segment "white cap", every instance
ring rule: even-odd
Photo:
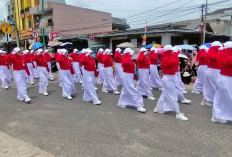
[[[93,52],[91,49],[87,48],[86,51],[87,54],[85,55],[88,56]]]
[[[232,48],[232,41],[229,41],[225,43],[224,44],[225,49],[230,48]]]
[[[12,53],[13,54],[15,54],[21,50],[19,47],[15,47]]]
[[[110,49],[106,49],[105,52],[105,54],[109,54],[110,55],[111,54],[111,50]]]
[[[29,49],[28,51],[27,49],[23,51],[23,54],[28,54],[29,53]]]
[[[43,51],[43,49],[38,49],[37,51],[37,55],[40,55]]]
[[[47,49],[45,49],[44,52],[49,52],[49,50]]]
[[[211,43],[211,47],[217,46],[221,47],[223,45],[218,41],[213,41],[215,42]]]
[[[67,50],[66,49],[62,49],[62,52],[61,52],[64,56],[67,52]]]
[[[87,53],[87,51],[84,47],[84,49],[82,49],[82,53]]]
[[[167,45],[164,47],[164,51],[172,50],[173,47],[171,45]]]
[[[198,48],[201,50],[207,50],[208,49],[207,46],[203,45]]]
[[[146,52],[148,49],[142,47],[140,50],[140,52]]]
[[[172,48],[173,52],[178,52],[179,51],[179,47],[177,46],[175,46]]]
[[[74,49],[73,51],[74,53],[78,52],[78,49]]]
[[[129,53],[129,54],[133,54],[133,50],[129,49],[131,48],[126,48],[123,52],[124,54]]]
[[[2,49],[1,51],[0,49],[0,54],[3,53]]]
[[[31,55],[34,51],[35,50],[30,50]]]
[[[116,51],[120,52],[123,51],[119,48],[116,48],[115,52]]]
[[[102,52],[104,52],[104,49],[101,48],[97,51],[101,53]]]

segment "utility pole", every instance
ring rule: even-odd
[[[204,5],[203,3],[201,7],[202,8],[201,12],[202,10],[201,21],[201,44],[203,44],[203,31],[204,23],[203,25],[204,17]]]
[[[204,30],[203,43],[205,43],[206,33],[206,27],[207,21],[206,23],[207,18],[207,14],[208,4],[208,0],[206,0],[205,11],[204,25]]]
[[[14,32],[15,30],[16,41],[17,47],[20,47],[19,41],[19,37],[18,33],[17,24],[14,12],[13,9],[14,11],[14,7],[12,8],[13,20],[15,24]],[[11,2],[11,4],[12,4],[12,3]]]
[[[44,20],[45,22],[44,17],[44,0],[42,0],[42,20],[41,18],[42,22],[42,29],[43,43],[43,44],[46,49],[45,36],[45,28],[43,24]]]

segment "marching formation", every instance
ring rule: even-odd
[[[151,89],[161,90],[162,92],[157,104],[153,112],[161,114],[172,111],[176,113],[176,118],[182,120],[188,120],[184,113],[180,113],[179,102],[186,104],[191,103],[191,100],[186,99],[184,95],[186,93],[184,85],[181,79],[179,68],[179,60],[178,56],[182,50],[177,46],[165,45],[161,59],[162,79],[160,76],[157,69],[158,62],[157,49],[152,47],[150,50],[141,47],[137,62],[139,80],[136,86],[135,81],[135,75],[136,65],[133,59],[134,50],[127,48],[123,50],[119,48],[115,49],[114,58],[112,57],[113,53],[110,49],[99,49],[96,56],[97,64],[97,69],[95,60],[92,56],[93,52],[90,48],[82,49],[81,53],[76,49],[68,55],[67,49],[58,49],[54,57],[56,61],[56,65],[59,72],[59,86],[62,87],[62,97],[71,101],[76,94],[75,82],[82,84],[83,96],[83,101],[91,102],[96,105],[102,104],[96,92],[95,83],[102,84],[102,93],[111,93],[116,95],[120,95],[117,106],[123,108],[130,106],[135,107],[138,112],[146,112],[144,106],[143,97],[153,101],[155,100]],[[212,122],[226,123],[232,120],[232,41],[222,44],[218,41],[214,41],[209,49],[205,46],[201,46],[197,55],[197,59],[199,66],[197,73],[197,78],[193,87],[192,93],[198,94],[203,93],[203,100],[201,104],[212,107]],[[13,72],[13,78],[17,87],[17,99],[29,103],[31,100],[27,92],[27,84],[35,85],[35,79],[39,79],[39,86],[38,93],[48,96],[49,94],[47,89],[49,82],[55,80],[51,72],[51,57],[48,50],[39,49],[35,51],[23,50],[17,47],[9,54],[0,50],[0,77],[2,84],[2,88],[8,89],[11,84],[11,69]],[[123,86],[121,92],[117,91],[119,86]]]

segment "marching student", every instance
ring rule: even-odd
[[[187,92],[183,92],[182,83],[183,85],[183,83],[180,76],[179,67],[179,59],[178,55],[179,55],[181,50],[178,46],[174,46],[176,47],[173,47],[173,51],[172,56],[174,62],[175,60],[173,67],[174,68],[176,73],[175,74],[175,86],[177,90],[176,90],[178,94],[178,100],[183,104],[190,104],[191,102],[191,100],[186,99],[184,95],[184,93],[188,93]]]
[[[85,57],[82,58],[81,62],[84,66],[85,71],[83,76],[83,80],[85,85],[84,86],[84,91],[83,100],[86,101],[92,101],[94,105],[99,105],[101,104],[101,100],[100,102],[99,99],[96,93],[95,86],[95,76],[97,76],[96,66],[95,61],[92,57],[91,54],[92,56],[93,51],[89,49],[86,49],[87,52]]]
[[[162,77],[163,86],[164,90],[163,90],[159,99],[157,105],[154,109],[154,112],[157,113],[163,113],[167,112],[172,111],[176,112],[176,118],[182,120],[188,120],[188,119],[184,114],[180,112],[178,100],[178,94],[177,89],[175,85],[175,76],[176,70],[175,65],[176,60],[172,55],[172,49],[173,49],[171,45],[168,45],[164,47],[164,51],[162,55],[161,66],[162,71],[163,69],[163,79]]]
[[[56,66],[58,70],[59,76],[59,85],[61,88],[63,83],[61,78],[60,75],[60,65],[58,61],[57,62],[57,57],[58,59],[59,55],[61,55],[62,51],[62,49],[59,49],[58,48],[57,53],[54,54],[54,57],[56,61]]]
[[[121,86],[123,83],[122,76],[123,78],[122,74],[123,76],[122,61],[123,57],[121,53],[122,53],[122,50],[119,48],[118,47],[115,51],[114,57],[115,67],[115,81],[117,86]]]
[[[117,91],[117,87],[113,76],[113,61],[112,56],[111,58],[112,53],[110,49],[106,49],[105,52],[105,54],[103,58],[104,68],[104,80],[102,90],[103,93],[108,93],[108,91],[113,91],[113,94],[118,95],[120,92]]]
[[[216,41],[212,43],[211,46],[208,51],[207,56],[207,62],[208,68],[205,73],[205,76],[203,88],[203,98],[204,96],[202,103],[201,101],[201,105],[211,106],[213,105],[214,97],[215,96],[217,80],[219,79],[220,75],[220,70],[218,64],[218,50],[222,45],[220,42]]]
[[[36,61],[34,61],[35,56],[37,55],[35,51],[34,50],[30,50],[30,56],[33,62],[34,67],[33,68],[33,75],[35,79],[38,79],[39,77],[37,73],[37,66]]]
[[[139,78],[138,83],[136,88],[143,96],[147,96],[147,99],[151,100],[155,100],[155,98],[153,96],[150,83],[149,80],[149,76],[150,62],[148,56],[147,58],[148,52],[148,50],[144,48],[141,48],[140,51],[140,53],[137,61],[138,65]]]
[[[79,57],[78,52],[80,51],[76,49],[75,48],[71,54],[69,54],[69,58],[71,58],[74,71],[75,71],[74,80],[76,83],[82,83],[81,76],[81,74],[79,62]]]
[[[44,96],[48,96],[47,88],[48,80],[48,76],[47,78],[49,70],[49,69],[46,58],[44,54],[44,51],[42,49],[38,49],[37,52],[37,54],[34,59],[37,65],[37,72],[39,76],[39,92],[40,94],[44,94]]]
[[[151,88],[160,89],[158,90],[163,90],[162,85],[162,81],[160,75],[159,75],[157,67],[158,63],[157,49],[153,47],[150,50],[149,56],[150,66],[150,72],[149,79],[151,87]]]
[[[198,58],[195,60],[199,62],[199,65],[197,71],[197,78],[194,84],[194,86],[192,92],[192,93],[199,94],[202,92],[203,92],[203,87],[205,75],[205,72],[207,68],[207,60],[206,55],[207,57],[207,52],[208,48],[204,45],[200,47],[199,48],[199,52],[198,52],[196,57]]]
[[[54,80],[54,76],[52,74],[51,61],[51,57],[49,53],[49,50],[45,49],[47,50],[44,50],[44,55],[46,59],[48,65],[49,71],[48,75],[48,79],[52,81]]]
[[[2,83],[1,87],[5,89],[8,89],[11,83],[11,79],[9,69],[8,70],[9,64],[8,57],[9,57],[6,53],[5,51],[0,50],[0,78],[2,82]]]
[[[214,100],[213,103],[213,115],[211,120],[212,122],[227,123],[227,121],[232,121],[232,90],[231,92],[232,86],[232,41],[231,41],[224,43],[225,51],[224,49],[221,55],[224,56],[219,60],[220,64],[221,71],[220,73],[221,75],[218,79],[216,87]]]
[[[76,94],[76,91],[73,79],[72,78],[72,74],[74,74],[74,71],[72,67],[71,61],[67,56],[67,51],[66,49],[62,49],[62,53],[57,58],[58,63],[59,61],[60,69],[60,75],[62,82],[62,96],[68,99],[68,100],[72,100],[72,96]]]
[[[31,84],[32,85],[34,85],[35,81],[34,80],[34,75],[33,66],[34,68],[33,61],[33,57],[32,59],[30,53],[29,55],[29,50],[24,50],[23,53],[23,55],[22,55],[24,59],[25,63],[26,63],[29,70],[30,74],[31,75],[27,76],[27,82]]]
[[[126,48],[123,53],[124,53],[124,56],[122,61],[123,73],[123,85],[120,96],[117,106],[122,108],[126,108],[127,106],[131,106],[136,107],[138,112],[146,112],[146,110],[144,107],[143,98],[141,93],[136,89],[134,84],[134,80],[135,64],[132,59],[133,52],[130,48]]]
[[[97,83],[99,84],[103,84],[104,80],[104,72],[103,71],[104,67],[103,60],[103,55],[104,51],[101,47],[98,51],[98,55],[97,53],[96,58],[98,61],[98,70],[99,72],[98,79]]]
[[[27,65],[24,60],[22,56],[22,53],[20,48],[17,47],[13,49],[12,55],[9,56],[9,61],[13,66],[13,74],[14,80],[17,86],[17,99],[21,101],[25,101],[27,103],[31,101],[27,93],[26,76],[29,75],[30,75],[30,73],[28,69]]]

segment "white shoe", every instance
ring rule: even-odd
[[[183,120],[183,121],[187,121],[188,119],[189,118],[185,117],[186,116],[182,113],[178,114],[176,114],[176,119]]]
[[[113,94],[118,95],[121,93],[117,91],[113,91]]]
[[[96,90],[99,88],[95,87],[93,88]]]
[[[180,103],[185,104],[190,104],[191,102],[191,100],[185,99],[180,101],[182,102]]]
[[[82,84],[84,82],[80,81],[79,80],[79,84]]]
[[[187,91],[181,91],[185,94],[187,94]]]
[[[204,99],[201,103],[202,106],[206,106],[207,105],[207,101],[205,100]]]
[[[159,88],[159,91],[163,91],[165,89],[163,88]]]
[[[165,112],[157,108],[154,108],[154,113],[157,113],[164,114]]]
[[[17,100],[22,101],[24,101],[24,99],[19,97],[17,97]]]
[[[101,103],[101,101],[97,101],[92,103],[95,105],[100,105]]]
[[[194,94],[200,94],[200,92],[195,90],[190,91]]]
[[[137,110],[139,112],[145,113],[146,111],[146,109],[142,107],[138,107]]]
[[[25,98],[24,102],[25,100],[25,104],[26,103],[30,102],[31,100],[29,97],[27,98]]]
[[[7,86],[3,86],[4,89],[8,89],[10,87]]]
[[[30,83],[30,85],[34,85],[36,83]]]
[[[211,107],[213,106],[213,104],[209,102],[208,103],[207,101],[206,106]]]
[[[151,100],[155,100],[156,99],[152,96],[148,96],[147,99]]]
[[[72,97],[71,96],[67,96],[65,97],[69,100],[72,100]]]
[[[228,122],[226,120],[218,119],[213,117],[212,116],[211,121],[215,123],[219,123],[226,124]]]
[[[53,76],[51,79],[50,77],[50,81],[53,81],[54,80]]]
[[[99,82],[96,84],[102,85],[104,83],[99,83]]]
[[[48,96],[48,93],[46,92],[42,93],[45,95],[43,96]]]
[[[108,91],[104,89],[102,89],[103,94],[104,93],[108,93]]]
[[[117,106],[122,108],[126,108],[126,106],[125,105],[117,104]]]

